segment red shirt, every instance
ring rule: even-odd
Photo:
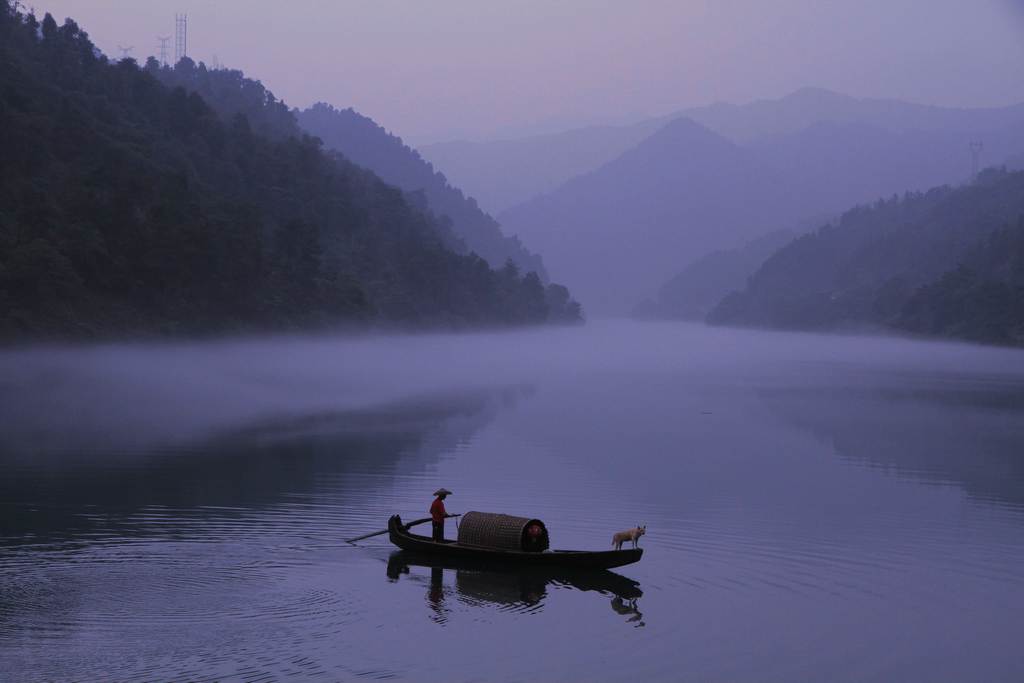
[[[432,503],[429,511],[432,517],[434,523],[442,523],[446,516],[446,512],[444,504],[440,497],[437,497]]]

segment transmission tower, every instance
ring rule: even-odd
[[[187,15],[183,14],[175,14],[175,65],[182,59],[187,56]]]
[[[159,47],[160,61],[163,66],[167,66],[170,36],[158,36],[157,39],[160,43]]]
[[[122,59],[127,59],[132,50],[134,50],[134,46],[130,46],[126,47],[124,46],[118,45],[118,49],[122,54]]]
[[[969,142],[969,147],[971,155],[971,179],[972,181],[976,180],[979,172],[979,163],[980,155],[983,149],[983,143],[979,141]]]

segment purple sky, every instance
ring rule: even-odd
[[[1024,101],[1024,14],[1020,0],[653,0],[505,0],[320,0],[263,2],[245,0],[38,0],[37,11],[75,18],[107,54],[118,55],[117,45],[133,45],[136,59],[156,53],[156,36],[172,34],[175,11],[189,13],[189,56],[209,63],[214,57],[259,79],[294,107],[324,100],[341,107],[353,106],[414,143],[460,138],[501,137],[606,122],[625,122],[719,100],[738,102],[781,95],[809,84],[860,96],[891,97],[941,105],[984,106]]]

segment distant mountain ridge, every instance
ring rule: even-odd
[[[457,185],[478,199],[487,210],[498,213],[555,189],[570,178],[592,171],[609,162],[674,119],[686,117],[741,145],[768,138],[792,134],[820,122],[865,124],[894,132],[957,130],[976,137],[990,130],[1016,125],[1024,119],[1024,103],[1003,107],[970,109],[914,104],[891,99],[857,98],[809,86],[777,99],[764,99],[745,104],[718,103],[684,109],[628,125],[586,127],[553,134],[516,139],[478,142],[457,141],[420,146],[420,152]],[[989,151],[984,158],[991,164],[1003,161]]]
[[[482,142],[457,141],[419,146],[420,153],[454,182],[476,198],[487,211],[497,213],[538,195],[552,190],[573,177],[593,170],[617,157],[652,134],[666,122],[659,120],[625,126],[593,126],[556,133],[525,138]]]
[[[935,125],[934,111],[913,106],[909,109],[932,116],[918,130],[858,121],[820,121],[791,133],[775,135],[739,144],[690,119],[674,119],[644,141],[599,168],[571,179],[552,191],[501,213],[498,218],[508,231],[517,234],[543,252],[551,275],[566,282],[593,312],[623,314],[648,297],[686,264],[705,254],[777,229],[793,228],[810,217],[836,214],[848,207],[884,196],[964,181],[970,170],[968,143],[982,138],[988,155],[1003,158],[1024,152],[1024,108],[1007,108],[981,117],[972,128]]]
[[[982,132],[994,128],[1001,128],[1018,123],[1024,118],[1024,103],[1001,107],[981,108],[958,108],[919,104],[884,98],[859,98],[816,87],[805,87],[777,99],[764,99],[741,105],[721,103],[681,110],[668,117],[688,116],[722,135],[739,143],[794,133],[815,124],[824,122],[866,124],[893,131],[961,130]]]
[[[480,209],[476,201],[448,183],[446,178],[397,136],[390,133],[371,119],[351,109],[337,109],[325,103],[318,103],[307,109],[295,112],[298,123],[303,129],[320,138],[329,147],[341,153],[357,164],[373,171],[385,181],[411,193],[422,193],[424,201],[420,207],[430,211],[443,221],[447,220],[452,231],[464,241],[468,249],[475,252],[497,269],[510,259],[524,272],[536,272],[544,281],[547,277],[541,257],[526,250],[517,237],[504,235],[497,221]]]
[[[605,166],[571,180],[552,193],[503,213],[500,219],[509,230],[531,241],[546,254],[549,269],[587,300],[588,309],[604,312],[627,312],[648,292],[652,292],[688,259],[694,240],[702,246],[701,253],[718,244],[715,235],[735,224],[749,224],[759,213],[779,213],[775,206],[781,193],[772,188],[772,175],[736,145],[688,119],[677,119]],[[750,188],[743,203],[724,198],[717,188],[739,184]],[[676,229],[683,219],[692,226],[689,231]]]

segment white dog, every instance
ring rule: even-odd
[[[634,548],[638,547],[638,539],[646,533],[646,526],[644,525],[613,534],[612,543],[616,550],[620,550],[623,543],[627,541],[632,541]]]

